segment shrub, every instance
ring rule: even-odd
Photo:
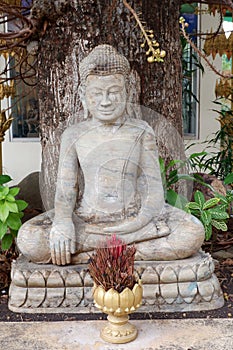
[[[13,242],[17,235],[18,231],[22,224],[21,219],[23,216],[23,210],[29,205],[23,200],[17,199],[15,198],[18,194],[20,190],[19,187],[13,187],[11,188],[6,185],[4,185],[12,180],[9,175],[0,175],[0,234],[1,246],[2,250],[6,250],[10,248]]]

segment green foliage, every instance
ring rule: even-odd
[[[17,187],[13,187],[11,188],[5,185],[7,183],[11,180],[10,176],[6,175],[0,175],[0,233],[1,247],[4,251],[10,248],[14,240],[17,235],[19,229],[22,224],[21,219],[23,216],[23,210],[29,205],[25,201],[16,199],[15,196],[17,196],[20,189]]]
[[[195,180],[195,178],[194,177],[187,174],[179,174],[178,172],[181,167],[185,165],[185,162],[180,160],[174,160],[170,161],[166,166],[164,159],[160,157],[159,159],[160,169],[162,181],[164,192],[165,201],[171,205],[181,209],[185,209],[184,208],[187,202],[187,199],[183,196],[182,195],[177,193],[172,187],[174,185],[180,180]],[[176,166],[178,168],[173,168]]]
[[[219,230],[227,231],[227,227],[226,220],[230,217],[226,210],[229,204],[230,196],[228,198],[217,193],[215,193],[215,197],[206,200],[202,192],[197,190],[194,195],[194,201],[187,203],[185,207],[186,211],[192,214],[198,218],[202,223],[204,227],[205,231],[205,236],[206,240],[210,239],[212,235],[212,228],[214,227]]]
[[[208,159],[210,158],[210,154],[206,151],[201,151],[203,152],[196,152],[191,154],[188,159],[188,163],[191,168],[193,172],[204,172],[208,171],[210,173],[214,172],[214,168],[209,164],[208,163]],[[190,146],[192,146],[191,144]]]
[[[227,190],[226,195],[222,195],[214,191],[212,187],[204,182],[202,178],[196,174],[192,176],[185,174],[178,174],[178,169],[174,169],[174,166],[182,166],[186,163],[182,161],[176,160],[171,161],[168,165],[165,165],[165,161],[161,158],[159,160],[165,199],[168,204],[184,210],[190,213],[199,219],[202,223],[204,227],[206,240],[211,239],[213,227],[219,230],[226,231],[228,227],[226,223],[231,209],[231,204],[233,201],[233,190]],[[200,191],[196,191],[194,195],[194,201],[190,202],[184,197],[176,192],[171,186],[181,179],[195,181],[211,189],[215,196],[209,200],[205,200],[204,194]],[[188,160],[189,163],[195,161],[196,170],[202,170],[206,167],[202,160],[209,154],[206,152],[201,152],[199,153],[193,153]],[[233,173],[228,173],[224,180],[224,184],[228,185],[233,183]]]
[[[224,184],[227,185],[232,184],[233,182],[233,173],[229,173],[225,178],[224,180]]]
[[[210,156],[206,161],[206,167],[212,169],[209,173],[214,175],[218,178],[222,180],[224,180],[228,174],[232,172],[233,157],[232,152],[233,148],[233,144],[232,139],[229,135],[227,126],[222,126],[220,130],[219,131],[215,133],[215,137],[208,142],[211,143],[215,146],[220,147],[217,145],[221,144],[220,150],[217,151]]]
[[[184,166],[184,161],[175,160],[171,161],[167,166],[161,157],[159,160],[162,180],[166,202],[173,206],[180,208],[190,213],[199,219],[202,223],[204,227],[206,240],[210,239],[212,235],[213,227],[219,230],[226,231],[227,229],[227,221],[231,208],[231,204],[233,200],[233,191],[228,189],[225,196],[215,192],[211,186],[205,183],[201,177],[196,174],[192,176],[184,174],[178,174],[178,170],[173,167],[179,165],[179,167]],[[196,191],[194,195],[194,201],[190,202],[184,197],[178,194],[172,187],[172,185],[176,184],[180,179],[196,181],[211,189],[214,194],[214,197],[206,201],[204,195],[201,191]],[[208,152],[202,151],[204,152],[194,153],[188,158],[188,163],[192,164],[192,168],[199,171],[210,170],[212,174],[214,172],[210,161],[206,161],[209,157]],[[233,173],[229,172],[228,173],[224,180],[224,185],[229,185],[233,183]]]
[[[215,176],[223,181],[233,169],[233,142],[232,138],[229,133],[228,126],[229,125],[225,125],[213,135],[213,138],[207,141],[200,143],[205,147],[203,151],[198,153],[194,153],[189,156],[189,164],[194,172],[207,172],[207,173]],[[187,149],[196,144],[193,142]],[[207,152],[210,147],[212,150],[211,152]],[[224,112],[219,112],[223,116]],[[221,145],[221,147],[218,146]]]

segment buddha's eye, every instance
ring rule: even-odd
[[[120,93],[120,90],[119,89],[115,90],[117,89],[113,90],[111,90],[110,89],[109,94],[116,94]]]
[[[95,91],[91,91],[91,95],[94,97],[101,97],[102,95],[102,91],[98,90],[93,90]]]

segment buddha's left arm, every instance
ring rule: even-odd
[[[153,218],[157,218],[160,214],[164,206],[165,202],[159,163],[158,154],[155,137],[154,133],[152,129],[148,127],[143,136],[141,144],[141,154],[138,184],[138,191],[141,197],[141,208],[139,212],[139,216],[143,217],[147,217],[149,222]]]
[[[106,232],[118,232],[124,233],[137,231],[145,226],[153,219],[158,218],[165,204],[164,198],[164,194],[161,177],[159,164],[156,144],[154,132],[149,126],[145,131],[141,139],[141,151],[139,167],[139,171],[138,186],[137,190],[140,195],[141,201],[141,207],[136,217],[126,219],[121,224],[105,229]]]

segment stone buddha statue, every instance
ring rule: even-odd
[[[189,257],[198,251],[204,240],[203,226],[195,217],[165,203],[154,133],[151,127],[143,120],[132,118],[128,111],[127,101],[130,69],[129,61],[109,45],[99,45],[80,64],[80,77],[81,81],[79,92],[87,119],[66,129],[62,136],[54,210],[33,219],[23,225],[18,235],[17,243],[20,250],[28,260],[38,263],[50,263],[62,265],[87,261],[89,254],[100,240],[113,233],[120,236],[129,244],[135,243],[137,248],[136,260],[174,260]],[[50,217],[52,225],[44,229],[43,222],[46,214]],[[78,180],[81,176],[85,182],[82,193],[78,196],[80,184]]]
[[[205,310],[221,307],[224,301],[219,283],[214,273],[214,264],[210,255],[200,250],[204,237],[204,230],[202,224],[195,217],[165,203],[159,165],[154,130],[144,121],[133,117],[131,107],[128,102],[130,95],[130,67],[128,61],[112,47],[108,45],[99,45],[80,64],[80,82],[79,92],[84,110],[85,120],[66,129],[62,136],[54,209],[46,212],[26,222],[21,228],[18,234],[17,242],[21,255],[12,265],[12,281],[9,293],[9,309],[18,312],[89,312],[93,301],[92,292],[92,285],[86,264],[94,248],[108,235],[115,234],[124,239],[127,244],[136,244],[135,272],[143,282],[143,305],[140,312]]]

